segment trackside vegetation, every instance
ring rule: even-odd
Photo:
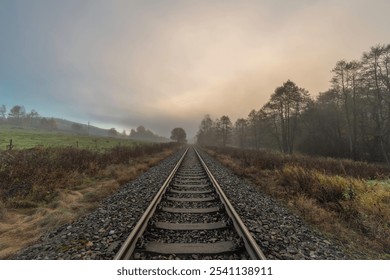
[[[390,258],[390,187],[389,180],[390,168],[387,166],[354,161],[294,154],[288,155],[278,152],[261,150],[257,151],[225,147],[208,147],[207,150],[209,154],[215,157],[222,163],[233,170],[238,175],[250,178],[259,188],[279,200],[314,226],[338,240],[348,250],[358,251],[368,258]]]
[[[129,146],[119,145],[104,149],[85,149],[74,147],[38,147],[26,149],[1,150],[0,156],[0,259],[7,258],[20,249],[36,241],[40,235],[49,230],[70,222],[96,208],[102,199],[118,190],[120,186],[134,179],[138,175],[168,156],[180,146],[175,143],[153,143],[137,144],[133,143]]]

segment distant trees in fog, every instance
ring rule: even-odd
[[[197,142],[202,145],[214,145],[216,144],[223,147],[231,143],[231,135],[233,127],[229,117],[225,115],[215,121],[212,120],[209,115],[206,115],[202,121],[197,136]]]
[[[22,127],[26,127],[39,128],[51,130],[56,129],[57,125],[55,119],[51,118],[45,118],[41,117],[37,111],[33,109],[29,112],[26,112],[25,107],[21,105],[16,105],[11,108],[7,115],[7,109],[5,105],[0,105],[0,123],[5,124]]]
[[[118,135],[118,133],[116,129],[114,128],[112,128],[108,130],[108,135],[114,137]]]
[[[171,136],[170,139],[175,141],[179,143],[186,143],[187,141],[186,136],[187,138],[185,130],[182,128],[176,127],[178,128],[174,128],[171,132]]]
[[[212,120],[209,115],[205,116],[201,122],[197,136],[198,143],[205,145],[232,145],[247,148],[272,148],[291,154],[294,150],[311,154],[375,161],[390,162],[390,45],[378,45],[363,53],[361,60],[347,61],[343,60],[337,61],[332,71],[332,78],[330,88],[325,92],[320,93],[316,98],[310,97],[307,91],[289,80],[277,87],[267,103],[258,110],[252,110],[246,118],[238,118],[227,134],[222,133],[221,119]]]
[[[40,128],[46,129],[49,130],[56,130],[58,128],[57,123],[54,118],[41,118],[40,121]]]
[[[137,140],[144,140],[158,142],[167,142],[167,139],[158,135],[147,129],[143,126],[139,126],[135,129],[137,130],[131,129],[129,137],[132,139]]]

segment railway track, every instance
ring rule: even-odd
[[[265,259],[264,255],[234,209],[219,185],[194,147],[189,147],[184,153],[158,192],[129,236],[116,255],[114,259]]]

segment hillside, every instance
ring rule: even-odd
[[[124,135],[118,132],[114,129],[104,129],[91,125],[74,122],[65,119],[37,117],[33,118],[25,117],[19,119],[11,118],[0,120],[0,143],[1,147],[8,145],[13,138],[14,144],[17,139],[19,147],[33,147],[30,145],[45,145],[45,137],[52,140],[46,139],[51,143],[55,142],[60,144],[64,142],[68,145],[70,140],[72,146],[77,145],[81,142],[87,141],[96,143],[96,138],[106,137],[115,139],[152,142],[171,142],[167,138],[160,136],[141,126],[138,127],[136,132],[133,128],[131,135]],[[81,139],[72,139],[76,136]]]

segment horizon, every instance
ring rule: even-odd
[[[330,88],[331,71],[339,60],[357,60],[372,46],[389,43],[389,34],[385,27],[390,25],[390,19],[387,15],[390,3],[384,0],[302,1],[295,3],[288,1],[174,1],[82,1],[55,1],[39,0],[34,2],[16,1],[1,1],[0,6],[0,36],[2,40],[0,47],[0,105],[5,104],[8,110],[15,105],[24,105],[27,111],[34,109],[44,117],[55,117],[108,129],[114,127],[120,132],[142,125],[159,135],[169,138],[171,130],[176,127],[184,127],[189,139],[193,138],[204,115],[209,113],[213,119],[227,114],[233,122],[238,118],[247,116],[252,109],[258,110],[266,103],[275,89],[289,79],[309,91],[311,98]]]

